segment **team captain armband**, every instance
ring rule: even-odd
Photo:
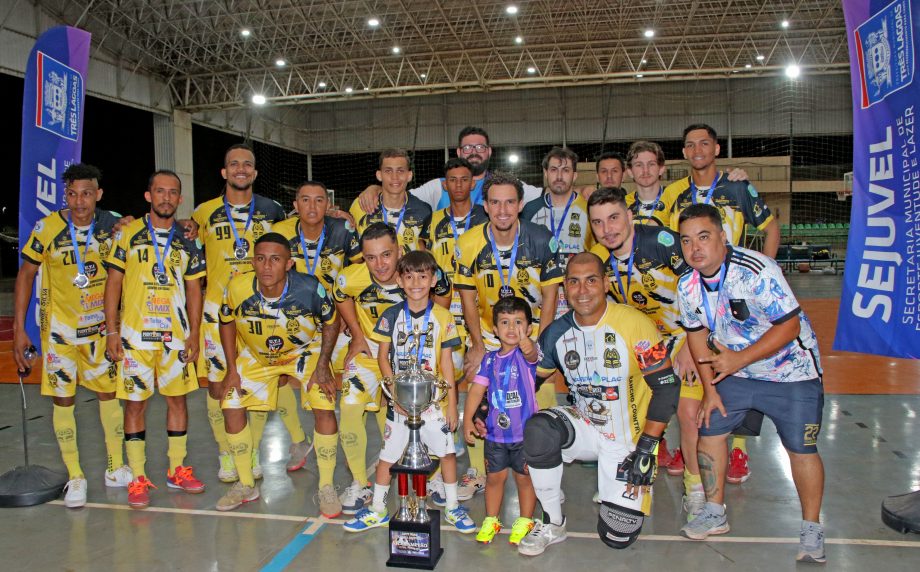
[[[653,369],[664,363],[669,356],[667,347],[664,342],[660,340],[652,346],[652,341],[646,340],[640,340],[635,347],[635,353],[640,370],[644,371],[648,369]]]
[[[668,423],[676,412],[680,393],[680,385],[672,367],[668,366],[655,371],[643,374],[646,382],[652,390],[652,397],[649,404],[646,416],[648,420]]]

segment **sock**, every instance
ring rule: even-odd
[[[539,409],[546,409],[557,405],[555,390],[555,387],[553,383],[544,383],[542,387],[537,391],[536,398]]]
[[[145,461],[146,463],[145,449],[146,445],[145,440],[145,431],[141,431],[136,433],[125,433],[125,445],[128,463],[132,471],[134,479],[138,479],[141,475],[146,477],[145,470]]]
[[[293,443],[299,443],[305,440],[306,438],[298,413],[298,403],[293,389],[289,383],[278,388],[277,411],[289,433]]]
[[[333,484],[333,477],[336,464],[337,444],[338,434],[324,435],[314,431],[313,438],[319,472],[319,489],[324,486]]]
[[[107,452],[107,470],[111,471],[124,465],[124,459],[122,449],[124,441],[123,421],[124,417],[122,408],[117,398],[105,401],[99,400],[99,408],[100,420],[103,428],[105,441]]]
[[[267,422],[268,415],[268,411],[248,411],[248,418],[251,434],[252,444],[252,450],[259,450],[265,426]]]
[[[551,524],[561,525],[564,520],[561,504],[561,483],[563,471],[563,466],[560,464],[559,466],[547,469],[541,469],[529,467],[530,476],[538,499],[545,513],[549,516],[549,520]]]
[[[363,485],[368,482],[366,460],[367,436],[366,428],[364,424],[364,405],[350,405],[346,404],[341,407],[339,434],[348,466],[352,473],[354,481]]]
[[[386,506],[387,498],[390,488],[390,484],[383,485],[375,483],[374,486],[373,496],[371,508],[376,512],[383,514],[387,514],[387,508]]]
[[[251,487],[255,486],[255,481],[252,470],[252,461],[253,439],[251,430],[248,423],[239,434],[227,434],[227,438],[230,445],[229,449],[233,457],[238,473],[240,482],[244,485]]]
[[[177,467],[182,466],[187,455],[187,431],[172,431],[168,430],[168,447],[169,473],[171,474]]]
[[[55,404],[53,408],[53,427],[63,461],[68,471],[70,479],[83,478],[84,474],[80,465],[77,443],[77,430],[73,405],[69,406],[59,406]]]
[[[718,515],[725,515],[725,506],[717,503],[707,502],[705,506],[707,508],[715,514]]]
[[[386,404],[381,405],[381,409],[375,414],[380,437],[382,438],[385,434],[386,418]]]
[[[212,398],[209,394],[206,399],[207,403],[208,420],[211,427],[216,442],[220,453],[228,453],[230,448],[225,428],[224,417],[220,405],[220,400]]]
[[[444,483],[446,502],[446,510],[453,510],[459,506],[458,495],[458,482],[452,483]]]
[[[683,475],[684,490],[689,493],[693,489],[698,487],[702,487],[701,475],[697,474],[696,475],[692,474],[685,468]]]
[[[747,454],[746,445],[746,437],[744,436],[733,435],[732,444],[731,449],[739,449],[745,454]]]
[[[486,474],[484,455],[484,441],[477,440],[474,445],[467,445],[468,457],[469,457],[470,467],[476,470],[478,476],[485,476]]]

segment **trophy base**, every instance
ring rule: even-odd
[[[390,556],[386,563],[387,567],[433,570],[436,566],[444,551],[440,544],[440,510],[427,510],[430,522],[423,524],[391,520],[389,524],[389,550]]]

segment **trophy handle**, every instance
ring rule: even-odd
[[[435,382],[435,386],[437,389],[437,393],[436,397],[433,402],[435,404],[439,404],[443,399],[447,397],[450,390],[450,385],[446,381],[441,378],[437,378]]]
[[[389,377],[384,377],[381,381],[380,387],[386,397],[391,401],[395,401],[390,390],[393,383],[393,379]]]

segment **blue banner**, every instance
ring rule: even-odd
[[[910,0],[881,1],[843,0],[849,47],[854,113],[853,196],[849,241],[834,349],[908,358],[920,356],[920,189],[920,157],[917,152],[917,115],[920,109],[920,86],[915,85],[915,38],[920,36],[920,13]]]
[[[24,85],[20,179],[19,245],[21,252],[38,219],[64,207],[64,191],[60,176],[68,166],[80,160],[85,92],[84,80],[88,65],[91,34],[73,27],[61,26],[49,29],[38,38],[29,56]],[[37,347],[41,340],[38,332],[37,299],[34,292],[26,318],[26,332]],[[41,281],[36,278],[36,289]]]

